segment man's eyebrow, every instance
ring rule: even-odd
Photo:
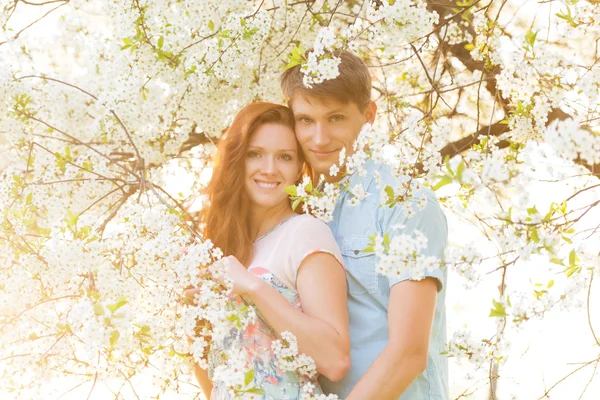
[[[344,113],[345,111],[343,107],[340,107],[327,112],[326,116],[330,116],[334,114]],[[295,112],[294,115],[296,119],[301,118],[307,117],[308,118],[312,118],[311,116],[303,112]]]
[[[311,117],[307,114],[303,112],[296,112],[295,114],[294,112],[294,117],[297,118],[309,117],[309,118]]]
[[[330,112],[327,113],[327,115],[337,114],[338,113],[343,113],[345,108],[341,107],[336,109],[330,111]]]

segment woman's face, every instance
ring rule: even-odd
[[[249,140],[245,163],[246,171],[245,187],[251,202],[255,206],[267,209],[280,205],[284,202],[289,204],[288,194],[284,191],[286,186],[294,185],[300,177],[302,165],[300,160],[298,147],[294,131],[290,128],[284,125],[276,123],[268,123],[260,126],[253,134]]]

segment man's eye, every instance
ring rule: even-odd
[[[311,119],[306,117],[303,117],[299,120],[304,123],[309,123],[313,121]]]
[[[342,120],[343,120],[343,116],[339,115],[335,115],[331,117],[331,120],[334,122],[338,122]]]

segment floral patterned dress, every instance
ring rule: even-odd
[[[277,335],[256,307],[257,319],[243,330],[232,329],[220,342],[213,342],[209,354],[209,375],[213,383],[212,400],[225,400],[234,399],[223,382],[212,378],[215,368],[225,363],[227,349],[240,349],[245,359],[247,370],[254,370],[252,380],[246,387],[259,389],[252,393],[246,393],[240,398],[268,400],[297,400],[301,398],[303,386],[308,383],[314,385],[314,395],[322,393],[314,375],[313,379],[296,373],[281,370],[277,367],[276,356],[271,348],[272,342],[278,339]],[[255,255],[253,261],[249,267],[249,271],[262,279],[277,290],[290,304],[301,310],[300,298],[295,288],[295,281],[298,268],[305,257],[316,252],[323,252],[333,255],[342,265],[340,251],[327,225],[308,215],[300,215],[288,219],[255,242],[254,247]],[[245,306],[244,300],[239,295],[232,295],[231,300],[239,306]]]

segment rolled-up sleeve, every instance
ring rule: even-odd
[[[425,207],[420,211],[414,203],[413,209],[417,212],[408,219],[400,206],[382,209],[381,227],[384,234],[389,233],[391,238],[396,234],[413,235],[416,231],[420,231],[427,239],[427,246],[419,251],[421,255],[435,257],[443,262],[448,236],[448,231],[446,218],[433,192],[427,192],[425,195],[427,199]],[[424,268],[424,273],[420,275],[418,279],[411,276],[410,271],[406,271],[394,277],[389,277],[389,282],[390,288],[400,282],[407,280],[420,280],[429,277],[436,279],[438,286],[438,292],[442,290],[446,283],[447,272],[444,267]],[[396,228],[401,225],[400,229]]]

